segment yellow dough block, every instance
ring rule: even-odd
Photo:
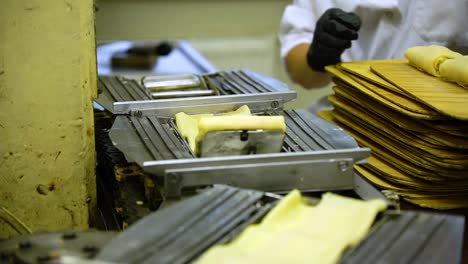
[[[440,69],[440,74],[443,79],[450,81],[455,82],[462,86],[466,88],[468,87],[468,56],[461,56],[463,57],[458,57],[454,59],[447,60],[441,64]]]
[[[195,262],[200,264],[221,263],[269,263],[336,263],[345,249],[350,246],[354,246],[366,235],[378,212],[385,210],[387,205],[381,200],[362,201],[329,193],[324,194],[320,203],[316,206],[309,206],[303,199],[299,191],[295,190],[290,193],[274,208],[268,214],[260,224],[248,226],[232,243],[212,247]]]
[[[252,116],[248,106],[244,105],[236,110],[215,116],[214,114],[206,114],[188,115],[183,112],[178,113],[175,115],[175,119],[177,127],[182,136],[187,140],[191,149],[194,153],[197,153],[197,145],[207,132],[211,131],[234,130],[255,130],[259,129],[280,130],[285,131],[284,116]]]
[[[182,112],[175,114],[175,119],[177,128],[180,133],[187,141],[191,150],[195,153],[196,153],[196,138],[198,134],[198,123],[199,119],[203,116],[212,116],[212,114],[187,115],[186,113]]]
[[[430,46],[418,46],[412,47],[407,49],[404,54],[407,59],[411,65],[417,68],[434,76],[440,77],[440,67],[442,63],[447,60],[457,58],[462,56],[461,54],[453,51],[443,46],[432,45]]]

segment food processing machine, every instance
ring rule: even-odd
[[[241,70],[219,72],[203,75],[148,77],[138,80],[115,76],[99,77],[100,97],[95,101],[107,110],[95,113],[96,125],[97,174],[100,227],[106,231],[70,231],[20,236],[0,243],[1,260],[10,263],[191,263],[212,246],[232,242],[247,226],[260,222],[283,198],[283,194],[295,188],[304,192],[349,191],[363,199],[386,198],[353,171],[353,165],[365,162],[370,150],[361,147],[341,129],[304,110],[298,109],[286,109],[285,105],[296,97],[296,93],[288,90],[284,84],[253,72]],[[340,263],[375,263],[378,259],[390,263],[458,263],[461,257],[464,217],[398,210],[397,196],[393,201],[386,200],[390,209],[379,214],[365,238],[357,245],[346,250],[340,259]],[[193,152],[180,132],[174,119],[176,113],[183,112],[191,115],[209,113],[218,114],[235,110],[246,105],[255,116],[283,116],[286,128],[283,135],[262,131],[224,131],[206,135],[199,143],[207,154]],[[218,143],[243,144],[244,155],[220,151],[212,146]],[[316,196],[307,196],[307,203],[314,205],[320,201]],[[276,152],[268,145],[269,141],[282,143]],[[119,233],[109,231],[126,229]],[[391,192],[387,197],[394,198]]]
[[[356,142],[339,128],[302,109],[285,110],[284,105],[296,98],[296,93],[287,89],[286,85],[275,80],[247,70],[232,70],[213,73],[199,76],[193,75],[154,77],[145,77],[140,81],[117,77],[100,77],[99,84],[101,94],[97,101],[116,116],[109,133],[112,143],[124,154],[127,161],[137,164],[142,170],[156,180],[162,189],[166,198],[181,197],[182,190],[222,183],[240,187],[280,193],[296,188],[302,191],[348,190],[355,188],[353,164],[363,162],[369,154],[369,150],[358,146]],[[233,111],[244,105],[249,107],[252,114],[266,116],[280,115],[285,118],[286,132],[283,138],[266,131],[235,131],[212,133],[201,142],[203,149],[215,150],[209,143],[231,140],[230,144],[244,144],[250,146],[250,155],[224,155],[220,153],[198,157],[192,153],[175,125],[174,114],[181,112],[189,114],[218,113]],[[279,140],[283,141],[279,153],[263,153],[261,150]]]
[[[1,261],[7,263],[94,263],[98,264],[113,263],[191,263],[207,250],[215,245],[227,243],[235,238],[249,225],[257,223],[284,197],[277,194],[253,190],[235,188],[223,185],[216,185],[203,190],[198,194],[173,206],[159,210],[148,215],[121,233],[96,231],[79,232],[71,231],[20,236],[0,243]],[[461,257],[464,217],[409,211],[387,210],[378,216],[365,238],[355,246],[346,250],[338,263],[376,263],[380,261],[386,263],[459,263]],[[316,204],[319,199],[309,198],[307,203]]]

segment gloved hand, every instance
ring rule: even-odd
[[[335,64],[341,61],[340,57],[344,50],[351,47],[351,41],[358,39],[358,31],[361,25],[361,19],[354,13],[348,13],[338,8],[331,8],[326,11],[319,19],[317,22],[313,40],[307,54],[307,62],[312,69],[323,72],[325,66]]]

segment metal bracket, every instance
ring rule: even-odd
[[[250,163],[247,160],[245,164],[233,165],[222,165],[193,168],[175,169],[169,169],[165,171],[164,182],[164,190],[166,198],[171,198],[180,197],[183,188],[217,184],[226,184],[238,187],[254,189],[273,192],[287,192],[293,189],[298,189],[302,191],[317,191],[353,189],[353,159],[349,158],[342,158],[340,159],[324,159],[299,161]]]
[[[113,114],[128,114],[135,111],[141,111],[142,116],[172,117],[177,113],[183,111],[190,114],[209,113],[225,112],[234,110],[244,105],[248,105],[251,111],[255,113],[262,112],[275,111],[283,108],[284,103],[294,100],[297,96],[296,92],[292,91],[287,91],[283,92],[274,92],[255,94],[246,94],[200,97],[189,98],[167,99],[138,101],[118,102],[113,102]]]

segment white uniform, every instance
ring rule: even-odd
[[[284,10],[280,30],[281,54],[283,59],[294,46],[303,43],[311,43],[316,23],[320,16],[328,9],[332,7],[337,7],[349,12],[354,12],[361,18],[362,22],[358,40],[352,42],[352,47],[344,52],[342,56],[342,61],[377,59],[402,58],[404,50],[409,47],[419,45],[436,44],[448,47],[464,54],[468,54],[468,0],[296,0]]]

